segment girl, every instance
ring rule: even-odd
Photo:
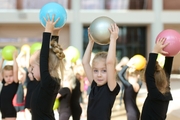
[[[3,70],[2,68],[2,65],[4,60],[3,57],[0,63],[0,80],[2,81],[3,85],[2,90],[0,96],[0,108],[2,116],[2,120],[16,120],[17,115],[16,110],[13,105],[12,102],[13,98],[16,93],[18,86],[18,67],[16,59],[17,57],[17,52],[16,50],[13,54],[13,67],[12,65],[8,65],[4,66]]]
[[[127,120],[139,120],[140,116],[140,112],[136,103],[136,101],[137,95],[141,87],[142,83],[139,79],[139,72],[141,71],[139,71],[134,68],[132,62],[134,62],[130,60],[127,64],[127,65],[124,66],[118,74],[119,78],[123,85],[125,89],[124,92],[124,96],[123,98],[124,102],[127,115]],[[126,72],[126,77],[125,75]]]
[[[63,77],[64,65],[63,60],[65,57],[63,50],[57,42],[56,40],[52,40],[50,43],[51,37],[51,35],[55,29],[55,25],[59,19],[57,19],[54,23],[54,15],[52,16],[52,20],[50,20],[49,14],[47,20],[44,18],[46,22],[45,32],[44,30],[43,35],[42,46],[40,51],[37,51],[31,56],[30,60],[30,64],[32,69],[31,72],[36,80],[40,81],[33,92],[31,99],[30,107],[32,115],[32,120],[55,120],[54,116],[53,109],[54,102],[60,87],[60,81],[59,74],[61,71],[61,79],[63,79]],[[51,49],[50,47],[51,44]]]
[[[118,37],[119,29],[116,24],[112,24],[109,30],[111,34],[110,37],[110,43],[108,53],[106,52],[100,52],[96,54],[92,62],[92,67],[91,69],[90,62],[91,54],[94,43],[93,37],[91,35],[89,31],[89,42],[87,47],[82,61],[85,72],[88,79],[91,84],[91,91],[89,96],[87,114],[87,120],[110,120],[111,116],[111,110],[113,106],[116,96],[119,92],[120,88],[116,81],[116,73],[115,69],[116,59],[116,41]]]
[[[77,65],[73,66],[74,73],[76,77],[75,78],[75,87],[72,91],[71,102],[70,101],[71,105],[72,119],[73,120],[80,120],[82,112],[82,108],[80,104],[81,95],[84,87],[83,84],[84,81],[82,79],[82,75],[84,71],[82,64],[81,65],[75,64]]]
[[[170,90],[169,81],[172,67],[173,57],[166,57],[165,60],[164,69],[160,66],[156,60],[158,55],[158,53],[163,54],[168,54],[168,52],[164,51],[162,49],[168,45],[168,43],[164,43],[166,39],[164,38],[159,38],[157,41],[153,50],[149,55],[149,59],[145,72],[145,79],[148,92],[148,94],[146,98],[143,106],[141,120],[165,120],[166,118],[166,114],[168,109],[169,101],[172,100],[172,96],[170,92]]]
[[[75,75],[74,75],[72,70],[70,67],[69,70],[66,71],[64,75],[64,80],[62,84],[62,87],[59,92],[57,96],[57,97],[60,101],[60,105],[61,104],[58,109],[59,116],[59,120],[69,120],[69,119],[71,115],[71,108],[70,103],[71,99],[72,89],[74,89],[75,85]]]

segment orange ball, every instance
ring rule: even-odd
[[[145,68],[146,64],[146,60],[145,57],[139,54],[135,55],[129,60],[131,61],[132,60],[134,64],[132,65],[134,66],[136,70],[140,70]]]

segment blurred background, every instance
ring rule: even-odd
[[[173,29],[180,32],[180,0],[0,0],[0,52],[5,45],[13,45],[20,49],[22,45],[27,44],[31,45],[35,42],[41,42],[42,33],[44,30],[43,26],[40,24],[39,15],[40,10],[43,5],[49,2],[57,2],[66,8],[67,14],[67,21],[64,27],[62,28],[59,42],[65,50],[69,46],[73,46],[77,48],[80,52],[82,58],[83,54],[88,42],[88,38],[87,29],[91,23],[94,19],[100,16],[107,16],[111,18],[116,22],[120,29],[119,36],[117,43],[117,59],[120,60],[124,56],[131,57],[136,54],[141,54],[147,58],[148,54],[152,49],[154,45],[156,37],[158,33],[165,29]],[[173,67],[173,78],[177,82],[179,82],[180,66],[180,54],[175,56]],[[100,51],[108,49],[108,45],[102,45],[95,44],[94,48],[94,52]],[[176,119],[168,119],[171,120],[178,120]]]
[[[41,35],[44,29],[40,23],[39,16],[39,11],[43,5],[49,2],[57,2],[66,8],[67,14],[67,23],[63,28],[61,32],[60,42],[64,49],[71,45],[77,48],[80,52],[82,57],[88,41],[87,33],[87,29],[91,23],[94,19],[100,16],[107,16],[111,18],[116,22],[120,29],[119,38],[117,42],[117,56],[119,60],[124,56],[132,57],[135,54],[141,54],[146,57],[149,52],[151,51],[158,33],[165,29],[172,29],[180,31],[180,0],[115,0],[0,0],[0,49],[4,46],[8,44],[12,44],[19,48],[24,44],[27,43],[30,45],[35,42],[41,41]],[[179,73],[179,65],[180,55],[177,55],[173,67],[173,72]],[[108,46],[100,46],[96,44],[94,48],[94,52],[101,50],[107,50]]]

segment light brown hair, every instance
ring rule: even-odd
[[[49,60],[48,64],[50,75],[55,78],[59,78],[63,79],[64,71],[65,67],[64,69],[64,62],[65,54],[63,53],[63,49],[61,47],[55,40],[51,40],[50,44],[51,46],[51,48],[49,50],[49,57],[48,62]],[[38,64],[39,64],[40,58],[40,50],[37,51],[31,56],[30,63],[34,62]],[[59,83],[60,83],[60,81],[56,81]]]
[[[7,65],[5,66],[4,66],[2,74],[3,74],[4,71],[9,71],[13,70],[13,66],[11,65]]]
[[[168,85],[169,87],[169,83],[168,83],[166,74],[164,70],[159,64],[156,60],[155,71],[154,75],[155,81],[155,83],[158,90],[163,94],[167,93],[168,91],[169,93]],[[144,79],[146,83],[145,75],[145,71],[144,73]]]

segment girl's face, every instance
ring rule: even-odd
[[[6,84],[10,84],[13,83],[14,79],[13,74],[13,70],[4,70],[3,73],[3,77],[6,83]]]
[[[32,64],[31,65],[31,72],[34,78],[38,81],[40,80],[40,71],[39,64],[38,63],[34,63]]]
[[[96,60],[95,62],[94,60],[92,71],[93,69],[92,73],[93,71],[93,78],[97,84],[97,86],[101,86],[107,83],[107,71],[106,67],[105,60]]]
[[[35,78],[38,82],[40,79],[40,71],[39,62],[38,64],[39,59],[40,51],[36,51],[31,57],[30,60],[30,68],[29,73],[30,71],[30,77]]]

